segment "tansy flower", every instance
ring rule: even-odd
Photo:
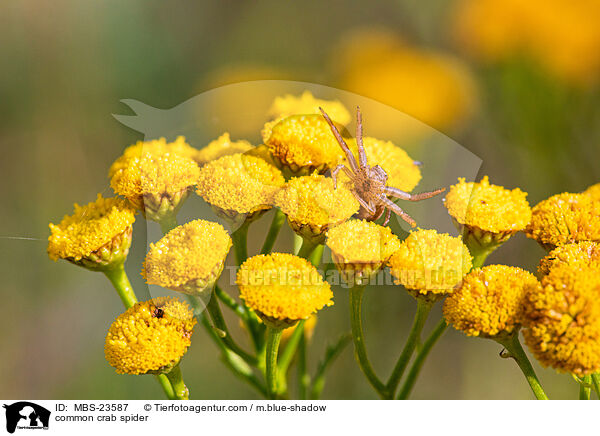
[[[187,350],[191,342],[191,337],[196,321],[189,307],[184,303],[172,298],[161,297],[144,302],[138,303],[119,316],[112,324],[106,337],[105,346],[105,356],[109,364],[115,368],[118,373],[125,374],[150,374],[167,373],[178,363]]]
[[[258,314],[264,322],[277,328],[286,327],[295,324],[298,320],[307,319],[314,313],[324,307],[333,305],[332,294],[329,284],[325,281],[313,265],[304,259],[290,254],[278,253],[254,256],[245,261],[238,270],[237,281],[240,291],[240,296],[248,306]]]
[[[348,219],[358,211],[359,204],[348,187],[341,183],[334,189],[332,179],[321,175],[313,174],[309,176],[292,178],[275,197],[275,204],[286,214],[290,227],[298,234],[316,243],[322,243],[325,238],[325,232],[331,227],[339,224]]]
[[[515,233],[522,230],[529,224],[532,214],[529,204],[526,199],[527,194],[519,189],[509,190],[501,186],[490,184],[487,175],[479,183],[465,182],[465,178],[459,178],[459,183],[450,187],[444,203],[449,213],[459,230],[464,227],[463,232],[465,241],[473,255],[482,251],[489,253],[511,237]]]
[[[209,162],[224,156],[229,155],[246,152],[252,149],[254,147],[249,142],[244,140],[232,141],[228,132],[226,132],[197,152],[195,159],[198,165],[202,166]]]
[[[566,265],[574,269],[587,266],[599,268],[600,274],[600,244],[593,242],[583,241],[578,243],[566,244],[558,247],[551,251],[547,256],[542,259],[538,268],[538,272],[542,275],[546,275],[555,267],[561,265]]]
[[[144,263],[142,274],[146,279],[147,283],[157,285],[180,292],[192,295],[199,295],[206,289],[211,289],[223,270],[224,263],[232,243],[230,236],[220,224],[202,220],[196,220],[174,228],[156,243],[151,244]]]
[[[589,187],[584,193],[589,195],[596,201],[600,201],[600,183],[599,183]]]
[[[363,29],[344,37],[334,57],[335,66],[338,71],[340,87],[376,100],[395,108],[437,129],[450,129],[464,121],[474,110],[476,99],[474,80],[464,65],[457,59],[444,54],[411,46],[390,32],[383,32],[371,29]],[[387,118],[383,112],[381,117],[371,117],[368,122],[372,131],[389,133],[401,117]]]
[[[125,197],[149,219],[159,222],[174,216],[182,205],[195,183],[200,172],[195,160],[180,153],[185,144],[179,140],[174,143],[166,144],[162,139],[157,141],[139,142],[125,150],[124,154],[114,162],[109,171],[111,179],[111,186],[116,193]]]
[[[529,289],[525,302],[525,324],[527,328],[524,332],[525,340],[531,351],[543,366],[550,366],[561,372],[569,372],[579,376],[587,375],[600,371],[600,275],[597,268],[580,266],[575,268],[568,265],[557,265],[542,280],[542,286]]]
[[[469,52],[487,62],[499,61],[512,57],[518,57],[526,54],[554,75],[567,81],[577,84],[596,80],[600,67],[600,29],[597,24],[600,13],[600,4],[595,0],[585,0],[574,2],[566,0],[464,0],[459,3],[455,14],[455,30],[459,43]]]
[[[443,311],[445,319],[458,330],[462,331],[469,336],[494,337],[507,336],[518,330],[521,325],[523,315],[522,311],[525,294],[529,288],[539,286],[537,279],[530,273],[519,268],[502,265],[493,265],[473,270],[464,277],[462,283],[444,302]]]
[[[285,118],[292,115],[313,114],[320,114],[319,107],[323,108],[333,121],[342,125],[348,124],[351,120],[350,114],[344,105],[337,100],[324,100],[315,98],[310,91],[305,91],[298,97],[290,94],[276,97],[267,114],[274,119],[266,123],[261,133],[264,141],[266,142],[270,136],[273,126]]]
[[[135,220],[135,211],[126,200],[115,198],[104,198],[98,193],[97,200],[84,206],[74,205],[74,215],[66,215],[58,225],[50,223],[51,234],[48,239],[48,253],[51,260],[65,259],[80,266],[96,270],[107,270],[123,263],[127,256],[131,242],[132,225]]]
[[[434,230],[419,230],[413,232],[401,243],[400,247],[392,256],[389,261],[391,272],[396,279],[396,283],[402,285],[414,296],[418,298],[428,298],[435,300],[453,292],[454,288],[461,283],[463,276],[472,268],[472,257],[460,238],[438,233]]]
[[[197,185],[197,192],[206,202],[210,204],[218,215],[232,222],[255,219],[263,212],[272,207],[274,194],[286,183],[283,176],[278,169],[259,157],[248,154],[237,153],[219,158],[206,164],[201,170]]]
[[[276,162],[288,173],[295,175],[302,175],[311,174],[315,171],[323,173],[328,169],[333,167],[342,159],[343,153],[324,118],[320,114],[312,115],[296,115],[288,117],[274,125],[270,136],[266,142]]]
[[[543,247],[549,251],[560,245],[567,243],[583,241],[600,241],[600,202],[594,201],[590,195],[580,194],[562,193],[551,197],[541,202],[533,208],[531,222],[525,231],[528,237],[534,239]]]
[[[331,249],[332,259],[346,281],[353,284],[361,284],[368,282],[369,278],[379,270],[400,247],[400,241],[391,231],[388,227],[384,227],[368,221],[351,219],[328,231],[326,245]]]

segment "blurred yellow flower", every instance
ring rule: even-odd
[[[253,155],[236,153],[232,155],[224,156],[208,163],[201,169],[196,191],[206,202],[210,204],[218,215],[231,220],[236,220],[242,215],[246,215],[243,219],[252,219],[272,207],[274,194],[284,185],[285,181],[281,173],[278,169],[261,158]]]
[[[410,46],[401,39],[389,32],[368,29],[356,31],[352,34],[345,36],[341,45],[336,51],[334,61],[340,75],[340,87],[379,101],[406,113],[437,129],[450,129],[459,124],[473,112],[476,99],[475,85],[470,73],[460,61],[447,55]],[[369,119],[370,125],[377,121]]]
[[[461,285],[444,302],[443,311],[445,319],[457,329],[462,331],[469,336],[493,337],[510,334],[521,326],[523,315],[523,304],[526,291],[539,285],[538,280],[530,273],[519,268],[502,265],[492,265],[472,270],[465,276]]]
[[[118,373],[125,374],[150,374],[165,373],[178,363],[189,347],[194,325],[196,321],[187,304],[168,297],[163,297],[136,304],[118,317],[112,324],[106,337],[105,346],[105,357],[109,364],[115,368]]]
[[[588,187],[590,188],[583,192],[585,193],[592,196],[592,198],[596,201],[600,201],[600,183]]]
[[[412,232],[401,244],[399,249],[393,254],[388,263],[392,274],[395,278],[397,284],[401,284],[413,295],[417,297],[422,296],[435,299],[452,293],[455,287],[461,283],[463,277],[472,267],[472,258],[469,251],[460,238],[451,236],[447,234],[440,234],[434,230],[418,230]]]
[[[542,280],[542,286],[530,289],[525,300],[525,324],[527,328],[524,332],[525,340],[531,351],[543,366],[550,366],[561,372],[568,372],[580,376],[587,375],[600,371],[600,269],[593,267],[557,265]]]
[[[575,2],[567,0],[534,0],[530,1],[512,0],[461,0],[455,12],[455,30],[459,43],[468,51],[486,61],[494,61],[525,54],[531,57],[554,75],[571,82],[578,83],[596,80],[600,71],[600,3],[596,0],[579,0]]]
[[[292,324],[301,319],[308,319],[311,315],[325,306],[333,306],[333,294],[328,283],[324,281],[322,277],[313,265],[305,259],[290,254],[278,253],[251,257],[242,264],[237,275],[237,283],[240,290],[240,298],[267,323],[278,324],[281,328],[287,324]]]
[[[347,282],[360,284],[378,271],[400,247],[400,242],[397,236],[392,233],[389,227],[384,227],[368,221],[351,219],[328,231],[326,244],[331,250],[332,260],[340,271]]]
[[[180,136],[175,142],[167,144],[164,138],[155,141],[139,142],[127,148],[123,154],[112,165],[109,171],[111,186],[116,193],[127,198],[135,207],[143,212],[147,218],[160,222],[168,215],[173,215],[180,208],[195,184],[199,174],[199,167],[190,155],[194,154],[198,151],[186,145],[184,138]]]
[[[65,259],[82,266],[92,269],[107,269],[123,262],[127,256],[131,242],[132,226],[135,220],[135,211],[126,200],[115,198],[104,198],[98,193],[97,200],[84,206],[74,205],[74,215],[66,215],[58,225],[50,223],[51,234],[48,239],[48,253],[51,260]]]
[[[232,141],[230,137],[229,133],[225,132],[216,139],[212,141],[206,146],[198,151],[195,157],[195,161],[201,166],[202,166],[209,162],[224,156],[234,154],[247,152],[253,148],[252,144],[244,140]]]
[[[156,243],[151,244],[144,263],[142,274],[146,279],[147,283],[157,285],[177,291],[196,296],[206,289],[210,289],[222,272],[225,260],[232,244],[230,236],[220,224],[202,220],[196,220],[174,228]]]
[[[600,242],[600,202],[594,200],[590,195],[583,194],[562,193],[553,196],[541,202],[532,209],[532,220],[525,231],[528,237],[534,239],[542,246],[549,251],[560,245],[567,243],[583,241],[593,241]]]
[[[584,266],[595,266],[600,268],[600,244],[594,242],[582,241],[582,242],[566,244],[558,247],[551,251],[547,256],[542,259],[538,268],[538,272],[542,275],[546,275],[555,267],[561,265],[567,265],[573,268],[578,268]]]
[[[331,178],[313,173],[312,175],[292,178],[275,196],[275,205],[279,207],[286,216],[291,227],[297,233],[314,241],[320,243],[324,240],[326,231],[330,228],[343,222],[359,211],[360,205],[347,185],[340,183],[335,190]]]

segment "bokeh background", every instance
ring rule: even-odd
[[[418,119],[481,159],[480,176],[487,173],[493,183],[528,191],[531,205],[560,191],[578,192],[600,181],[600,1],[534,0],[396,1],[344,2],[217,1],[191,2],[127,1],[84,2],[61,0],[53,2],[9,1],[0,4],[0,142],[2,149],[0,160],[0,290],[3,302],[0,323],[0,396],[4,398],[57,399],[161,398],[158,385],[149,377],[117,376],[103,358],[104,335],[113,318],[123,309],[105,277],[46,257],[47,226],[72,210],[72,204],[92,201],[98,192],[110,193],[106,173],[111,162],[129,145],[145,135],[120,124],[110,114],[132,114],[119,100],[134,99],[167,110],[201,93],[227,84],[268,79],[303,81],[341,89],[381,102]],[[490,341],[470,338],[450,329],[431,353],[412,397],[432,399],[525,399],[533,397],[515,363],[498,358],[499,346]],[[365,319],[368,348],[378,373],[389,374],[408,332],[416,303],[399,287],[389,286],[366,293]],[[199,328],[182,366],[194,399],[254,398],[254,394],[220,364],[216,349]],[[332,367],[323,396],[329,399],[375,398],[348,347]],[[335,307],[321,312],[308,359],[313,369],[327,344],[349,328],[346,294],[337,288]],[[521,266],[533,272],[544,253],[535,243],[519,234],[490,257],[489,261]],[[143,292],[147,289],[138,273],[152,231],[139,220],[127,266],[135,288]],[[570,377],[536,367],[552,398],[575,398],[579,389]],[[432,187],[449,156],[417,146],[410,154],[428,163],[421,189]],[[396,117],[379,117],[366,123],[382,137],[386,128],[397,131]],[[253,102],[247,98],[223,102],[228,113]],[[251,244],[259,244],[269,218],[257,223]],[[283,250],[292,239],[286,232],[278,243]],[[244,331],[233,330],[242,341]],[[258,141],[258,129],[249,140]]]

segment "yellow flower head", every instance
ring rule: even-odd
[[[600,371],[600,270],[596,267],[572,267],[568,265],[558,265],[543,278],[541,287],[529,289],[525,302],[525,324],[527,328],[524,332],[525,341],[532,352],[542,365],[552,367],[561,372],[568,372],[581,376]]]
[[[139,142],[127,148],[121,157],[114,162],[109,171],[111,179],[111,186],[116,193],[125,197],[138,209],[145,213],[148,218],[157,221],[164,219],[165,215],[175,213],[181,206],[192,188],[196,183],[199,173],[198,164],[190,157],[186,156],[186,149],[191,155],[190,147],[186,145],[184,140],[181,136],[173,143],[167,144],[164,138],[155,141]]]
[[[264,322],[285,325],[292,324],[301,319],[308,319],[311,315],[325,306],[333,305],[331,289],[313,265],[306,260],[291,254],[277,253],[251,257],[242,264],[237,275],[237,283],[240,289],[240,297],[245,301],[246,305],[259,314]]]
[[[178,363],[187,350],[191,342],[191,337],[196,321],[188,305],[172,298],[162,297],[136,304],[118,317],[112,324],[106,337],[105,346],[105,356],[110,365],[114,367],[119,374],[155,374],[169,372],[172,367]]]
[[[198,151],[195,159],[198,165],[202,166],[209,162],[224,156],[240,153],[244,153],[252,149],[254,147],[249,142],[244,140],[232,141],[228,132],[224,133],[216,139],[212,141],[205,147]]]
[[[583,241],[600,241],[600,202],[594,201],[590,195],[580,194],[562,193],[551,197],[535,206],[532,211],[532,220],[525,232],[528,237],[534,239],[541,245],[549,251],[560,245],[568,243]]]
[[[522,312],[525,295],[529,288],[539,286],[537,279],[530,273],[519,268],[502,265],[491,265],[479,269],[475,269],[465,276],[460,287],[444,301],[443,312],[447,322],[452,324],[458,330],[462,331],[469,336],[494,337],[501,335],[508,335],[520,327],[523,316]]]
[[[318,242],[322,242],[326,231],[332,226],[339,224],[348,219],[358,211],[359,204],[348,187],[341,183],[334,189],[332,179],[313,173],[312,175],[292,178],[275,197],[275,204],[287,215],[290,226],[300,235],[311,238]]]
[[[206,164],[201,170],[197,186],[197,192],[220,216],[234,220],[241,215],[247,215],[248,220],[259,212],[271,209],[273,202],[273,196],[284,185],[285,181],[280,171],[275,167],[259,157],[247,154],[238,153],[219,158]]]
[[[600,13],[600,5],[597,0],[584,0],[573,2],[566,0],[532,0],[528,1],[512,0],[462,0],[455,14],[455,28],[459,43],[469,52],[487,62],[500,60],[525,54],[556,76],[572,83],[584,83],[596,79],[600,66],[600,29],[597,24]]]
[[[327,234],[326,244],[331,250],[333,261],[349,283],[362,283],[379,270],[400,247],[400,242],[397,236],[392,233],[390,229],[364,220],[357,220],[351,219],[331,229]]]
[[[146,279],[147,283],[157,285],[187,294],[196,295],[211,287],[220,275],[224,266],[224,262],[232,244],[230,236],[220,224],[202,220],[196,220],[174,228],[157,242],[152,244],[146,257],[142,274]]]
[[[596,201],[600,201],[600,183],[599,183],[589,187],[584,193],[589,195]]]
[[[315,171],[322,173],[334,166],[342,159],[343,152],[332,133],[329,126],[322,115],[312,114],[314,115],[296,115],[285,118],[273,126],[271,135],[266,142],[275,160],[287,171],[295,175],[311,174]]]
[[[413,232],[401,243],[400,247],[392,256],[389,261],[392,275],[396,278],[396,283],[402,285],[414,295],[436,298],[453,292],[454,288],[461,283],[463,276],[472,268],[472,258],[469,251],[460,238],[438,233],[434,230],[418,230]]]
[[[600,244],[594,242],[582,241],[582,242],[567,244],[560,246],[551,251],[547,256],[542,259],[538,268],[538,272],[542,275],[547,275],[554,267],[562,265],[567,265],[572,268],[577,268],[589,266],[595,266],[600,268]]]
[[[115,198],[104,198],[98,193],[97,200],[84,206],[74,205],[74,214],[65,216],[61,222],[57,225],[49,223],[51,234],[48,239],[48,253],[51,260],[65,259],[82,266],[92,269],[101,269],[113,266],[124,261],[128,253],[131,242],[132,225],[135,220],[135,211],[126,200]]]

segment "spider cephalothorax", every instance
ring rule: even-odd
[[[443,192],[445,188],[417,194],[411,194],[390,186],[386,186],[388,175],[379,164],[372,167],[368,165],[362,137],[362,119],[360,110],[357,106],[356,144],[358,151],[358,162],[336,127],[324,110],[320,108],[321,112],[328,123],[337,141],[345,153],[349,167],[342,164],[336,166],[331,173],[335,187],[337,183],[337,174],[342,170],[350,179],[354,187],[352,191],[361,206],[360,214],[362,218],[372,221],[377,220],[386,209],[386,215],[383,226],[388,224],[392,212],[394,212],[413,227],[417,226],[416,222],[394,202],[387,197],[389,196],[410,201],[418,201],[430,198]]]

